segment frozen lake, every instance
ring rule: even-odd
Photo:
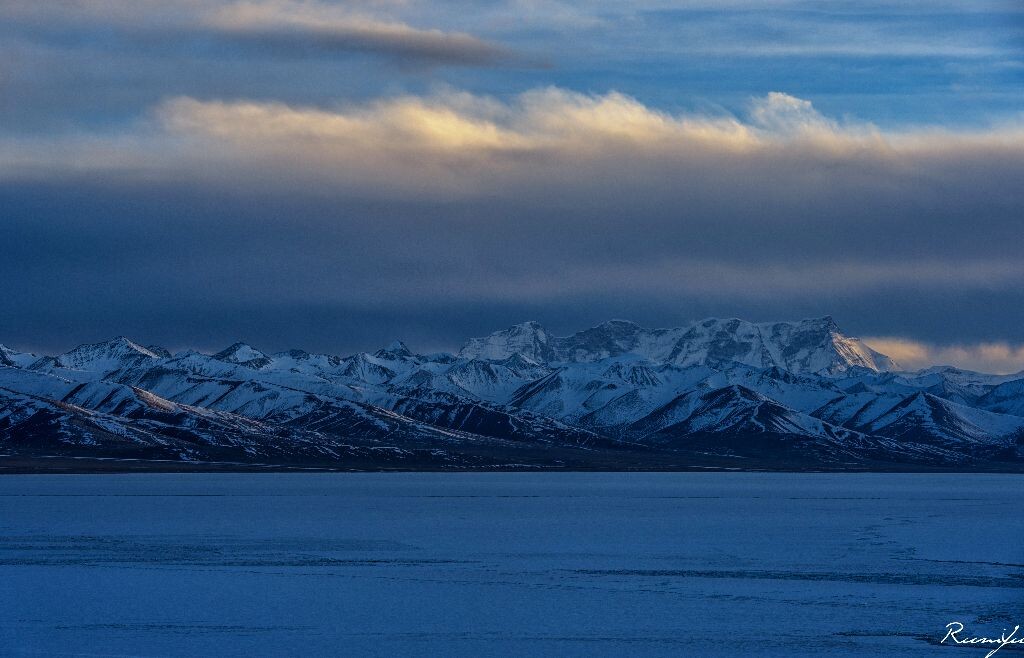
[[[243,474],[0,476],[0,653],[18,655],[497,655],[501,654],[620,655],[943,655],[983,655],[987,652],[936,645],[949,621],[960,620],[975,634],[995,635],[1024,621],[1024,478],[1012,475],[683,473],[491,474]]]

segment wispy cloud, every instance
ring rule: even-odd
[[[40,3],[12,2],[0,8],[0,16],[46,32],[62,25],[86,35],[99,28],[103,37],[112,35],[131,40],[135,51],[145,53],[149,40],[163,49],[176,42],[181,43],[182,55],[210,49],[210,45],[197,47],[196,40],[206,40],[215,45],[231,44],[264,51],[279,56],[307,57],[320,55],[373,54],[411,64],[487,66],[515,61],[522,65],[532,63],[507,48],[465,32],[413,26],[402,20],[379,15],[378,11],[388,8],[378,3],[353,3],[337,4],[312,0],[188,0],[178,3],[162,3],[149,1],[101,0],[90,2],[73,0],[57,9]]]
[[[512,59],[513,55],[509,50],[468,34],[431,29],[419,29],[398,21],[388,21],[355,12],[342,6],[287,0],[264,0],[255,2],[244,1],[221,7],[204,15],[201,24],[219,34],[257,46],[303,54],[322,52],[365,52],[432,63],[474,65],[494,64]]]

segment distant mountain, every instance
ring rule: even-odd
[[[213,358],[224,362],[242,365],[254,369],[259,369],[270,364],[273,360],[265,354],[247,344],[241,342],[237,342],[224,350],[214,355]]]
[[[20,352],[12,349],[0,344],[0,366],[17,367],[26,367],[39,359],[35,354]]]
[[[736,319],[708,319],[685,327],[670,329],[646,329],[634,323],[622,320],[613,320],[566,337],[554,337],[536,322],[520,324],[482,338],[471,339],[459,353],[460,357],[499,360],[518,354],[538,362],[547,364],[591,362],[624,355],[634,355],[653,362],[680,365],[715,365],[737,363],[763,368],[778,367],[797,374],[833,374],[861,367],[877,372],[899,369],[894,361],[864,345],[861,340],[843,335],[831,317],[796,322],[752,323]]]
[[[110,467],[283,467],[359,469],[472,469],[501,468],[619,469],[740,468],[839,469],[935,468],[1024,470],[1024,375],[1000,376],[943,367],[903,373],[892,360],[842,332],[830,317],[793,322],[753,323],[735,319],[710,319],[673,329],[649,329],[618,319],[566,336],[555,336],[533,321],[470,340],[457,354],[417,354],[399,340],[376,352],[341,356],[293,350],[269,354],[241,341],[212,355],[189,351],[172,354],[158,346],[145,347],[124,337],[42,357],[0,346],[0,463],[30,469],[101,463]]]
[[[159,359],[159,355],[122,336],[102,343],[82,345],[66,353],[53,357],[44,357],[28,366],[32,370],[55,373],[66,371],[87,372],[97,376],[102,376],[123,368],[141,366]]]

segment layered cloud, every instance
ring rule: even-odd
[[[528,91],[508,103],[452,91],[429,97],[400,97],[342,109],[299,108],[275,103],[225,102],[181,98],[165,102],[157,112],[168,132],[186,139],[212,140],[230,153],[273,159],[281,167],[313,160],[334,167],[338,176],[366,174],[375,165],[383,167],[378,176],[400,186],[406,176],[420,186],[431,183],[409,169],[443,171],[459,176],[458,187],[493,176],[529,178],[536,168],[561,167],[570,162],[577,166],[616,170],[629,166],[686,167],[691,165],[770,166],[770,161],[789,162],[812,169],[822,164],[832,167],[880,166],[901,174],[911,167],[978,157],[1010,158],[1015,165],[1024,154],[1024,124],[973,132],[955,132],[928,128],[885,133],[868,124],[838,124],[815,111],[810,102],[777,91],[752,101],[747,122],[732,116],[674,115],[654,110],[623,94],[587,95],[551,88]],[[435,182],[442,188],[453,183],[442,178]]]
[[[1020,9],[1003,1],[862,4],[792,0],[569,2],[550,0],[439,3],[417,0],[5,0],[0,5],[0,230],[8,247],[0,258],[4,310],[0,340],[49,348],[123,331],[156,341],[192,336],[207,346],[245,337],[267,348],[301,346],[338,352],[378,346],[382,335],[445,348],[456,338],[532,317],[562,331],[617,315],[660,327],[716,314],[764,320],[833,315],[855,335],[910,336],[926,345],[1020,344],[1024,338],[1024,259],[1020,249],[1024,170]],[[946,354],[929,346],[925,360]]]
[[[68,150],[45,140],[8,141],[4,171],[11,176],[12,154],[49,166],[58,174],[62,165],[88,166],[91,148],[117,150],[126,163],[137,157],[171,172],[183,157],[190,168],[207,160],[220,168],[228,160],[240,176],[268,169],[338,183],[376,184],[383,188],[465,194],[488,193],[512,183],[547,181],[584,184],[590,176],[626,175],[636,187],[655,186],[680,176],[753,175],[752,182],[788,176],[811,180],[848,174],[888,187],[894,175],[911,180],[948,174],[955,167],[961,180],[972,177],[980,163],[1009,174],[1024,158],[1024,128],[1018,123],[981,130],[958,132],[932,127],[887,132],[865,123],[839,123],[816,112],[810,102],[778,91],[751,101],[748,116],[671,114],[653,109],[623,94],[585,95],[552,87],[525,92],[508,102],[452,91],[426,96],[403,96],[336,108],[298,107],[276,102],[224,101],[180,97],[162,102],[153,112],[154,122],[114,136],[91,135],[67,140]],[[100,157],[95,167],[101,170],[108,159]]]
[[[1024,319],[1024,260],[1020,246],[1020,210],[1024,205],[1024,132],[1013,122],[975,130],[923,127],[897,130],[821,115],[810,101],[779,92],[751,99],[743,113],[663,112],[621,93],[584,94],[548,87],[503,99],[449,90],[319,106],[178,96],[163,100],[126,129],[0,140],[0,190],[7,209],[5,233],[20,246],[0,264],[0,277],[19,282],[13,300],[25,331],[45,336],[55,325],[41,300],[56,303],[82,327],[85,317],[142,335],[185,321],[228,327],[239,314],[266,328],[264,343],[328,348],[370,347],[381,332],[444,347],[447,334],[460,336],[533,317],[558,328],[619,315],[662,326],[710,315],[734,315],[767,320],[834,314],[850,332],[866,335],[909,334],[936,344],[1008,342]],[[1013,370],[1017,352],[1008,348],[1001,358],[979,350],[953,363],[986,363],[986,369]],[[63,280],[59,301],[45,292]],[[344,347],[334,344],[341,326],[347,332]],[[140,326],[123,326],[123,317],[139,318]],[[932,349],[919,362],[946,356]]]
[[[667,158],[683,162],[714,154],[751,156],[801,145],[823,153],[888,147],[875,130],[868,128],[841,129],[815,112],[809,102],[778,92],[754,102],[749,124],[728,116],[720,117],[672,115],[650,109],[632,98],[616,93],[593,96],[551,88],[526,92],[508,104],[463,93],[448,93],[427,97],[402,97],[339,110],[327,110],[245,102],[206,102],[183,97],[165,103],[158,112],[166,127],[179,135],[209,137],[251,152],[331,159],[341,169],[349,159],[365,164],[365,150],[393,157],[397,166],[410,153],[441,159],[453,153],[477,172],[480,165],[513,161],[526,155],[540,161],[546,158],[594,161],[624,157]]]

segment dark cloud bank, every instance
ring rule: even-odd
[[[617,316],[664,327],[711,315],[766,320],[832,315],[851,333],[949,344],[1024,343],[1024,190],[1024,128],[1014,118],[980,128],[885,128],[822,116],[808,101],[778,92],[752,99],[739,117],[719,109],[703,114],[667,113],[615,92],[591,95],[544,87],[495,99],[445,88],[431,93],[374,95],[383,68],[360,73],[361,61],[327,69],[322,60],[359,54],[430,68],[443,65],[502,66],[524,60],[487,38],[354,14],[338,4],[199,3],[191,14],[110,2],[120,13],[101,16],[81,2],[63,22],[27,3],[15,3],[0,38],[13,63],[0,76],[30,96],[30,105],[5,99],[0,114],[33,130],[0,131],[0,228],[2,232],[0,342],[49,352],[118,334],[171,347],[219,348],[239,338],[269,350],[293,347],[343,353],[401,338],[422,349],[454,347],[466,337],[532,318],[564,333]],[[94,57],[76,80],[60,78],[61,58],[82,51]],[[269,77],[249,88],[247,54],[257,54]],[[331,84],[376,101],[332,98]],[[279,82],[285,77],[316,80],[316,91]],[[188,75],[173,72],[171,64],[187,60]],[[121,50],[135,64],[116,66]],[[190,79],[199,66],[211,73]]]
[[[215,348],[241,338],[267,349],[294,347],[339,352],[375,347],[395,337],[426,348],[454,346],[465,337],[535,318],[561,332],[615,317],[626,317],[651,325],[672,325],[712,314],[774,320],[832,313],[849,331],[863,335],[902,335],[941,343],[1024,339],[1019,181],[1024,174],[1020,159],[958,153],[909,168],[872,162],[745,158],[676,163],[635,157],[596,163],[584,159],[534,163],[555,178],[544,183],[510,176],[508,191],[488,187],[482,192],[388,194],[324,181],[254,185],[241,181],[209,183],[174,174],[171,180],[149,181],[111,175],[64,176],[59,182],[15,181],[0,186],[6,249],[0,266],[5,298],[2,342],[49,350],[123,333],[148,342]]]

